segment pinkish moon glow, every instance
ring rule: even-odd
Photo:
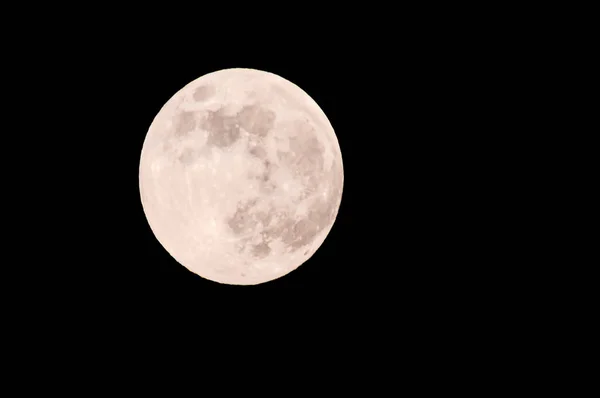
[[[149,224],[156,238],[173,258],[188,269],[204,278],[224,284],[253,285],[277,279],[296,269],[310,258],[324,242],[337,216],[343,189],[343,168],[340,147],[332,126],[323,112],[310,96],[296,85],[274,74],[257,70],[236,68],[217,71],[203,76],[189,83],[168,100],[152,122],[143,145],[140,162],[139,179],[142,205]]]

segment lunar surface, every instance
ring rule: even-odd
[[[142,148],[139,172],[140,194],[145,215],[156,238],[175,260],[201,277],[220,283],[239,285],[253,285],[273,280],[288,274],[309,259],[324,242],[335,221],[341,201],[343,185],[343,168],[340,148],[332,126],[324,113],[309,95],[290,81],[271,73],[250,69],[235,69],[220,70],[203,76],[189,83],[168,100],[152,122]]]

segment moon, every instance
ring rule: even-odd
[[[296,269],[310,258],[324,242],[336,219],[341,201],[344,177],[341,151],[334,129],[323,111],[309,95],[295,84],[275,74],[254,69],[232,68],[209,73],[189,83],[170,98],[160,110],[152,122],[145,138],[140,156],[139,179],[141,202],[149,225],[157,240],[176,261],[195,274],[218,283],[236,285],[255,285],[279,278]]]

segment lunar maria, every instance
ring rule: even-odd
[[[271,73],[257,70],[236,68],[217,71],[203,76],[188,84],[170,98],[152,121],[141,151],[139,179],[142,206],[150,227],[157,240],[177,262],[204,278],[220,283],[240,285],[260,284],[282,277],[306,262],[325,241],[335,222],[341,201],[344,175],[340,147],[333,128],[325,114],[309,95],[290,81]]]

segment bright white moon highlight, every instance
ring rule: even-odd
[[[343,168],[340,147],[330,121],[310,96],[296,85],[274,74],[257,70],[236,68],[218,71],[203,76],[188,84],[167,101],[152,122],[142,148],[139,172],[140,194],[145,215],[156,238],[176,261],[201,277],[220,283],[240,285],[258,284],[276,279],[292,271],[309,259],[322,244],[333,226],[340,205],[343,186]]]

